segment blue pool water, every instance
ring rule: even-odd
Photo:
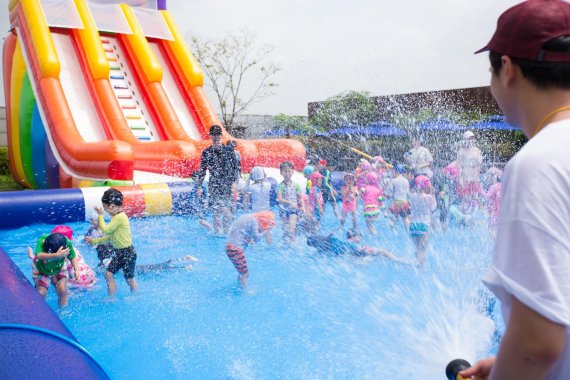
[[[428,262],[421,268],[397,264],[381,258],[325,257],[319,255],[300,238],[291,248],[280,244],[281,228],[277,227],[271,248],[262,243],[249,248],[246,254],[251,274],[248,289],[243,289],[237,284],[236,272],[224,252],[225,239],[208,235],[192,217],[171,216],[131,220],[139,264],[154,263],[191,254],[200,259],[191,271],[184,269],[138,276],[140,292],[131,295],[121,274],[116,275],[119,291],[115,300],[108,299],[102,274],[93,289],[72,291],[69,307],[57,313],[84,347],[96,357],[113,379],[324,379],[373,379],[444,378],[444,368],[449,360],[459,357],[472,361],[495,350],[492,338],[495,327],[484,311],[480,279],[491,261],[492,242],[483,221],[471,229],[453,227],[445,234],[432,236]],[[26,254],[26,246],[34,246],[38,235],[51,230],[53,225],[33,225],[10,231],[0,231],[0,243],[30,280],[30,262]],[[403,257],[414,258],[413,244],[402,228],[391,230],[385,220],[378,221],[380,237],[365,237],[365,244],[383,247]],[[97,261],[94,250],[80,243],[89,223],[71,223],[76,243],[88,262],[93,267]],[[322,230],[339,234],[338,225],[328,208]],[[56,290],[50,288],[46,301],[57,310]]]

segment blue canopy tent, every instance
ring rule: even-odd
[[[289,129],[289,136],[327,136],[327,134],[319,131],[315,129],[314,131],[301,131],[293,129]],[[274,130],[270,130],[263,133],[263,137],[271,138],[278,137],[283,137],[287,136],[287,132],[284,128],[279,128]]]
[[[351,124],[338,128],[329,131],[329,136],[356,136],[360,137],[365,136],[405,136],[406,134],[404,130],[397,128],[390,124],[385,122],[375,122],[363,126]]]
[[[510,131],[521,130],[518,128],[514,127],[506,122],[505,117],[501,115],[496,115],[492,116],[488,116],[480,121],[473,123],[469,125],[469,129],[480,130],[501,130]]]

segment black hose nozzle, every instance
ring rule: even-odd
[[[467,361],[463,359],[455,359],[450,362],[449,363],[446,367],[445,373],[448,380],[458,380],[462,378],[460,376],[458,379],[458,373],[472,366],[471,365],[468,361]]]

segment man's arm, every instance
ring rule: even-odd
[[[512,306],[505,334],[501,343],[498,355],[491,367],[482,365],[485,361],[478,363],[473,367],[459,374],[465,377],[476,375],[485,380],[483,370],[492,369],[488,380],[511,379],[523,380],[528,379],[543,379],[563,352],[565,341],[565,327],[549,320],[528,307],[514,297],[511,297]]]
[[[221,149],[222,161],[221,168],[218,169],[224,173],[224,179],[232,183],[236,182],[238,178],[239,174],[237,167],[237,159],[235,153],[234,147],[227,145],[222,145]]]
[[[196,179],[195,177],[196,185],[201,187],[203,181],[205,177],[207,168],[208,166],[208,148],[202,152],[201,158],[200,167],[197,172]]]

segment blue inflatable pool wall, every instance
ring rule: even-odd
[[[28,379],[35,378],[58,379],[109,379],[106,373],[89,353],[83,348],[50,307],[42,298],[32,286],[21,271],[9,257],[4,250],[0,248],[0,315],[0,379]]]

